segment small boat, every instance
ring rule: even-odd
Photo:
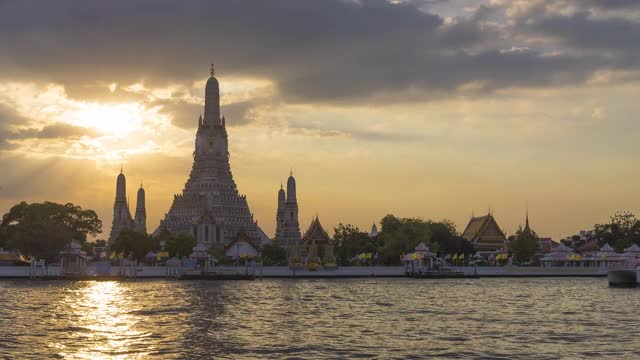
[[[608,271],[608,282],[610,287],[635,287],[639,286],[640,282],[640,263],[636,260],[634,261],[628,261],[623,268],[610,268]]]

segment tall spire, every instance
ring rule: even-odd
[[[127,194],[126,193],[126,179],[121,166],[121,170],[120,173],[117,177],[116,192],[116,201],[120,200],[121,201],[126,201]]]
[[[215,70],[214,65],[212,62],[210,65],[210,74],[212,77],[215,76]]]
[[[141,185],[137,193],[136,211],[135,213],[134,226],[136,230],[143,233],[147,233],[146,224],[146,195],[142,185],[142,180]]]
[[[205,108],[203,125],[220,125],[221,120],[220,117],[220,103],[219,84],[217,80],[214,76],[215,72],[212,63],[210,71],[211,76],[207,81],[205,89]]]
[[[286,193],[287,197],[286,202],[289,203],[296,203],[297,205],[296,183],[295,179],[292,174],[292,171],[291,174],[287,182],[287,189]]]
[[[526,203],[526,216],[525,229],[529,229],[530,227],[529,223],[528,210],[528,200]]]

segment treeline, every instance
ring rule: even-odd
[[[564,243],[575,248],[581,246],[590,241],[597,241],[600,246],[608,244],[618,252],[622,252],[624,249],[636,244],[640,245],[640,221],[633,213],[625,211],[620,211],[611,216],[608,222],[594,225],[594,229],[583,236],[575,235],[569,240],[565,240]]]
[[[418,243],[424,242],[432,252],[442,256],[463,253],[469,255],[475,252],[471,243],[461,237],[454,224],[450,220],[435,221],[416,218],[399,218],[393,215],[387,215],[380,221],[381,227],[379,234],[374,237],[352,225],[339,224],[335,229],[334,237],[336,257],[339,265],[350,265],[356,254],[365,252],[378,254],[378,263],[382,265],[399,265],[401,261],[401,254],[413,252]]]

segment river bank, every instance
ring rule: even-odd
[[[294,269],[284,266],[221,266],[215,268],[214,272],[220,280],[226,278],[232,279],[242,275],[246,275],[258,278],[366,278],[370,277],[399,278],[407,276],[405,266],[342,267],[331,269],[320,269],[312,271],[305,269]],[[37,278],[54,279],[64,279],[75,278],[79,280],[97,280],[124,277],[146,278],[153,279],[186,276],[192,278],[201,273],[197,270],[185,268],[178,269],[161,266],[148,266],[126,267],[113,266],[107,267],[88,264],[84,272],[70,277],[63,275],[60,266],[48,266],[43,274],[38,274]],[[467,266],[446,268],[448,272],[462,274],[467,277],[606,277],[608,269],[603,267],[516,267],[512,266],[500,267],[480,267]],[[34,277],[29,266],[0,266],[0,279],[26,279]]]

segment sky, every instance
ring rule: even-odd
[[[274,232],[278,189],[292,170],[297,181],[302,231],[316,214],[329,232],[341,221],[367,230],[387,214],[436,220],[451,219],[462,232],[471,215],[487,214],[489,207],[507,235],[523,223],[527,205],[532,227],[541,235],[557,239],[606,221],[618,210],[640,213],[639,121],[640,103],[640,2],[636,0],[430,0],[398,1],[373,0],[179,1],[146,0],[108,1],[56,1],[0,0],[0,212],[5,213],[17,202],[70,202],[96,211],[105,224],[101,238],[107,238],[112,219],[116,177],[123,165],[133,212],[136,189],[143,182],[147,198],[148,230],[154,230],[189,177],[198,118],[203,111],[203,91],[213,61],[220,84],[222,109],[229,134],[232,171],[240,193],[245,194],[255,218],[270,237]]]

